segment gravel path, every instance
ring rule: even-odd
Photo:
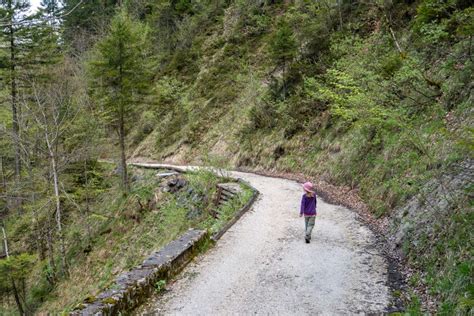
[[[168,285],[165,293],[152,298],[149,302],[137,310],[135,314],[190,315],[294,315],[324,315],[384,312],[390,303],[387,276],[387,262],[378,252],[374,235],[356,219],[356,214],[345,208],[328,204],[318,199],[318,214],[311,244],[304,243],[304,221],[299,216],[299,204],[302,193],[301,186],[293,181],[237,172],[232,172],[232,176],[239,177],[251,183],[261,194],[251,211],[244,215],[219,241],[216,246],[187,266],[176,281]]]

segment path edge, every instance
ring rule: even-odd
[[[188,229],[188,231],[159,250],[153,253],[138,266],[127,272],[120,274],[109,288],[103,291],[96,296],[90,296],[73,311],[69,315],[77,316],[81,315],[118,315],[129,312],[144,302],[154,293],[160,290],[157,286],[162,280],[166,281],[177,274],[198,254],[208,248],[210,242],[209,233],[203,230]]]
[[[235,178],[237,182],[247,186],[254,192],[248,202],[217,232],[211,235],[210,231],[191,229],[145,259],[142,264],[118,276],[113,284],[107,289],[101,292],[96,296],[89,296],[84,302],[79,304],[69,315],[73,316],[86,315],[116,315],[129,312],[136,308],[146,301],[152,294],[157,292],[156,284],[162,280],[167,281],[181,272],[193,259],[197,255],[206,251],[210,246],[218,241],[246,212],[250,210],[259,196],[260,192],[248,182],[240,178]],[[184,173],[189,172],[183,168],[164,165],[142,165],[138,163],[130,163],[132,166],[151,169],[168,169]]]
[[[249,183],[241,178],[237,178],[237,182],[244,184],[249,187],[250,187],[253,192],[253,193],[250,199],[233,217],[233,218],[228,221],[227,224],[222,227],[219,231],[212,235],[211,239],[215,242],[217,242],[235,223],[249,210],[250,210],[257,199],[260,193],[260,192]]]

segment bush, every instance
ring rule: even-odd
[[[249,113],[249,119],[250,121],[249,128],[253,130],[266,129],[271,129],[275,127],[277,123],[278,117],[277,110],[275,106],[272,102],[268,101],[262,101],[250,108]]]
[[[281,19],[277,24],[276,30],[269,39],[269,43],[270,55],[277,64],[281,64],[285,65],[289,62],[296,56],[297,50],[297,44],[292,30],[289,25],[287,21]]]
[[[381,63],[380,70],[381,75],[386,79],[390,79],[401,67],[403,62],[403,58],[397,53],[392,53],[384,58]]]

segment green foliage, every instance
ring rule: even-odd
[[[381,70],[381,75],[386,79],[393,77],[393,75],[399,71],[403,64],[403,57],[398,53],[393,53],[386,57],[381,61],[380,72]]]
[[[426,44],[437,45],[445,41],[452,40],[457,36],[473,35],[473,24],[472,20],[473,14],[473,8],[462,1],[450,0],[446,1],[428,0],[424,0],[417,8],[417,15],[414,21],[414,30],[421,34]]]
[[[473,219],[472,212],[472,207],[465,199],[451,204],[452,214],[437,214],[435,221],[432,226],[434,230],[427,235],[419,236],[419,232],[413,231],[408,238],[408,245],[405,250],[413,264],[427,271],[426,280],[431,290],[431,294],[441,298],[440,313],[445,314],[467,314],[473,307],[473,297],[471,280],[474,272],[474,266],[468,258],[472,255],[472,232],[469,226]],[[421,279],[413,279],[413,285],[418,285]]]
[[[72,49],[77,52],[83,52],[92,46],[94,36],[101,32],[115,12],[116,5],[119,1],[115,0],[90,0],[86,1],[74,0],[64,0],[64,5],[63,12],[69,13],[63,17],[64,37],[68,44],[70,44]]]
[[[17,302],[18,308],[25,308],[26,303],[25,298],[21,298],[21,294],[27,291],[25,284],[29,276],[36,259],[36,257],[27,253],[23,253],[19,255],[12,255],[5,259],[0,260],[0,297],[7,298],[12,293],[19,298],[19,302]]]
[[[372,100],[370,96],[360,87],[356,80],[348,74],[335,69],[330,69],[326,74],[324,78],[325,85],[321,85],[318,81],[313,78],[307,78],[305,81],[305,89],[310,97],[330,104],[330,113],[350,125],[356,122],[360,125],[366,126],[391,128],[400,127],[400,122],[397,114],[389,109],[379,105],[376,100]]]
[[[330,47],[331,34],[337,19],[335,16],[335,11],[322,3],[309,1],[301,1],[289,8],[287,15],[289,24],[292,25],[295,32],[295,37],[301,45],[301,52],[302,56],[314,62],[320,62],[328,57],[327,53]]]
[[[96,57],[90,61],[89,66],[90,71],[93,77],[91,85],[99,98],[110,114],[109,118],[113,125],[118,124],[121,114],[131,112],[135,103],[139,100],[140,93],[149,85],[150,65],[145,62],[149,56],[148,45],[148,37],[149,31],[147,27],[139,22],[133,21],[124,10],[117,12],[116,16],[112,19],[108,35],[96,44]]]
[[[417,9],[416,23],[420,25],[423,24],[428,24],[433,22],[437,23],[444,19],[448,18],[455,9],[456,5],[456,0],[441,1],[437,0],[423,0]]]
[[[217,222],[207,211],[213,207],[213,196],[216,191],[216,184],[222,180],[210,171],[200,170],[183,176],[188,184],[186,189],[174,194],[161,192],[161,182],[156,177],[156,170],[131,169],[134,183],[129,195],[125,197],[121,196],[117,179],[111,172],[113,166],[106,164],[96,164],[88,162],[87,182],[90,193],[87,200],[79,197],[75,199],[80,209],[68,213],[69,220],[64,223],[69,250],[71,279],[58,280],[54,288],[47,282],[49,266],[47,261],[29,261],[29,267],[16,265],[18,273],[28,282],[32,282],[32,286],[27,292],[28,306],[33,310],[55,313],[74,307],[90,293],[106,288],[115,277],[118,272],[134,267],[153,251],[157,250],[191,227],[207,229]],[[72,188],[75,195],[86,194],[79,188],[87,185],[82,162],[70,166],[67,172],[67,188]],[[27,223],[33,220],[25,216],[20,223],[15,223],[16,232],[11,232],[11,236],[20,236],[24,239],[28,230]],[[236,199],[240,201],[226,209],[229,219],[240,206],[248,201],[248,196],[244,195]],[[198,207],[200,216],[188,217],[189,211]],[[99,187],[103,188],[100,194],[93,194]],[[219,225],[224,225],[227,221],[221,220]],[[192,188],[192,195],[187,191]]]
[[[203,195],[208,195],[212,196],[216,189],[217,184],[220,180],[214,172],[206,169],[200,169],[202,170],[194,171],[192,175],[191,173],[188,177],[191,187],[199,193]]]
[[[149,86],[151,75],[150,66],[149,43],[148,39],[149,31],[147,26],[132,19],[125,9],[120,9],[111,21],[109,33],[96,44],[95,51],[95,58],[89,61],[89,70],[92,76],[91,85],[95,95],[102,104],[105,111],[105,116],[108,120],[109,125],[115,129],[119,137],[122,184],[123,194],[129,193],[129,183],[127,173],[125,137],[127,133],[126,125],[137,110],[134,105],[143,103],[143,97]]]
[[[154,89],[154,93],[156,96],[156,102],[159,104],[160,114],[164,114],[168,111],[172,110],[180,100],[182,96],[184,88],[182,82],[173,77],[164,76],[157,81]]]
[[[271,23],[271,14],[270,16],[268,10],[265,6],[261,6],[258,2],[254,1],[245,0],[241,0],[235,2],[234,8],[236,12],[234,13],[240,17],[235,31],[232,35],[236,39],[242,39],[242,37],[254,37],[262,35],[268,31],[270,27]]]
[[[456,26],[456,34],[459,36],[463,37],[468,36],[472,36],[474,33],[474,8],[470,7],[472,8],[467,8],[464,10],[456,13],[453,17],[453,21]]]
[[[26,279],[31,268],[35,261],[35,256],[25,253],[18,255],[13,255],[5,259],[0,261],[0,270],[2,277],[2,284],[7,284],[10,282],[10,278],[16,281],[21,281]]]
[[[251,130],[266,129],[270,129],[275,127],[277,122],[277,112],[275,104],[267,98],[266,98],[255,105],[250,109],[248,114],[250,121],[250,125],[248,126]]]
[[[284,20],[280,20],[277,25],[275,33],[270,37],[269,42],[270,54],[274,61],[278,64],[284,64],[284,65],[293,59],[296,54],[297,46],[296,42],[294,38],[293,32],[288,22]]]
[[[64,146],[58,149],[69,154],[61,160],[62,202],[65,208],[64,228],[72,270],[71,280],[51,280],[52,266],[60,260],[55,252],[52,259],[34,263],[26,281],[31,286],[27,306],[54,313],[61,310],[59,296],[66,297],[68,308],[101,285],[109,284],[117,269],[136,265],[147,252],[164,244],[190,226],[219,230],[244,201],[234,201],[223,209],[218,221],[205,212],[192,219],[186,217],[190,208],[197,207],[210,211],[212,196],[194,201],[190,193],[162,194],[155,189],[159,184],[152,173],[145,175],[134,169],[133,186],[128,197],[120,196],[113,167],[97,166],[96,156],[110,158],[114,153],[111,130],[102,126],[104,122],[116,131],[124,117],[124,134],[130,134],[127,155],[184,160],[195,160],[216,166],[239,164],[288,172],[302,173],[355,189],[376,216],[385,216],[417,194],[428,181],[455,162],[465,160],[472,153],[472,43],[474,10],[468,0],[401,2],[330,3],[326,1],[255,1],[127,0],[117,9],[117,0],[85,1],[74,10],[79,0],[67,0],[62,11],[57,12],[52,1],[46,1],[47,7],[36,19],[38,27],[18,28],[19,74],[22,99],[30,105],[32,98],[29,82],[22,79],[32,75],[46,83],[52,77],[61,77],[58,90],[68,91],[65,100],[73,105],[63,118],[74,117],[61,134]],[[414,233],[403,248],[424,273],[412,283],[425,282],[440,303],[439,314],[464,314],[472,308],[470,251],[472,236],[468,229],[472,219],[467,212],[455,211],[430,227],[431,235]],[[22,194],[35,201],[26,201],[20,217],[8,216],[7,229],[15,249],[47,255],[45,245],[36,244],[36,229],[51,229],[51,206],[48,201],[48,164],[42,152],[41,130],[23,107],[21,121],[24,125],[23,159],[31,158],[31,183],[22,188]],[[46,65],[62,60],[58,53],[66,50],[65,43],[70,49],[61,62],[77,65],[86,58],[88,67],[89,91],[82,86],[85,77],[80,66],[70,68],[76,80],[66,80]],[[207,171],[185,176],[196,195],[212,195],[218,178]],[[10,63],[5,45],[0,51],[0,66],[6,85],[0,86],[0,99],[9,101]],[[11,137],[1,137],[0,146],[6,168],[6,179],[10,181],[14,150]],[[5,135],[12,128],[10,104],[5,101],[0,109],[0,131]],[[407,311],[414,314],[421,313],[421,301],[414,297]],[[61,29],[45,17],[63,15]],[[58,249],[56,232],[52,229],[53,249]],[[5,27],[2,38],[6,44],[8,31]],[[52,95],[44,90],[37,94],[42,97]],[[230,157],[226,163],[213,157]],[[3,200],[0,207],[10,205]]]
[[[155,291],[158,293],[162,292],[165,289],[166,285],[166,280],[160,280],[155,283]]]
[[[193,9],[192,1],[190,0],[176,0],[174,6],[175,10],[179,13],[177,14],[182,14],[186,13],[188,14],[193,13],[192,9]]]

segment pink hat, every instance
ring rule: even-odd
[[[303,189],[308,192],[315,193],[314,190],[313,184],[311,182],[307,182],[303,184]]]

